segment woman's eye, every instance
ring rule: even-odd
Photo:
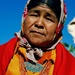
[[[45,18],[48,20],[54,22],[52,19],[48,18]]]
[[[38,17],[38,15],[36,14],[31,14],[30,16]]]

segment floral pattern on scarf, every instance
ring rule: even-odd
[[[58,26],[56,30],[56,35],[55,33],[54,37],[58,35],[62,30],[64,26],[65,21],[67,16],[67,12],[65,2],[64,4],[63,0],[59,0],[61,1],[61,14]],[[31,0],[27,0],[29,1],[26,3],[24,11],[22,17],[22,31],[23,33],[24,23],[25,19],[28,11],[27,12],[27,7],[30,1]]]

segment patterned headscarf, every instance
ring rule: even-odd
[[[66,19],[67,13],[65,3],[64,4],[63,0],[59,0],[61,1],[61,13],[60,18],[57,29],[56,28],[56,32],[54,36],[55,37],[61,32],[64,26],[65,21]],[[29,5],[30,0],[27,1],[29,2],[26,3],[24,11],[22,17],[22,31],[23,33],[24,23],[28,10],[27,9],[28,3]]]
[[[55,48],[58,43],[59,43],[62,38],[62,32],[61,32],[64,26],[65,21],[67,16],[67,13],[66,6],[63,0],[60,0],[61,4],[61,10],[60,17],[59,21],[58,26],[55,33],[53,38],[50,43],[51,47],[52,48],[48,48],[51,49]],[[27,1],[29,2],[26,3],[24,11],[22,17],[22,26],[21,24],[22,29],[22,33],[25,33],[23,32],[24,28],[24,25],[25,19],[27,15],[28,10],[27,9],[28,3],[29,5],[30,0]]]
[[[29,1],[27,2],[22,16],[22,29],[20,32],[14,34],[20,39],[20,44],[18,44],[22,47],[28,48],[26,50],[30,51],[27,53],[26,54],[27,58],[28,58],[33,61],[36,62],[36,60],[34,54],[35,53],[40,57],[42,57],[43,53],[41,48],[38,48],[34,47],[34,48],[30,45],[28,41],[24,36],[22,38],[21,33],[22,30],[22,34],[23,34],[23,32],[24,24],[27,13],[28,12],[27,7],[30,1],[31,0],[27,0]],[[46,50],[50,50],[55,49],[56,46],[60,41],[62,37],[62,35],[59,35],[61,32],[64,26],[65,20],[67,15],[65,3],[64,4],[63,0],[61,0],[61,13],[59,22],[58,26],[56,30],[56,32],[54,36],[54,37],[50,43],[51,47],[50,48],[46,48]],[[35,50],[36,48],[36,52]],[[32,55],[32,56],[31,57],[31,55]]]

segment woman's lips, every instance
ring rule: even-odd
[[[36,33],[42,35],[46,35],[44,33],[37,31],[29,31],[32,33]]]

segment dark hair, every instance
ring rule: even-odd
[[[61,6],[60,0],[30,0],[30,2],[28,6],[27,5],[28,9],[29,12],[30,9],[42,4],[46,4],[55,14],[59,22],[60,17],[61,9],[60,5]]]

